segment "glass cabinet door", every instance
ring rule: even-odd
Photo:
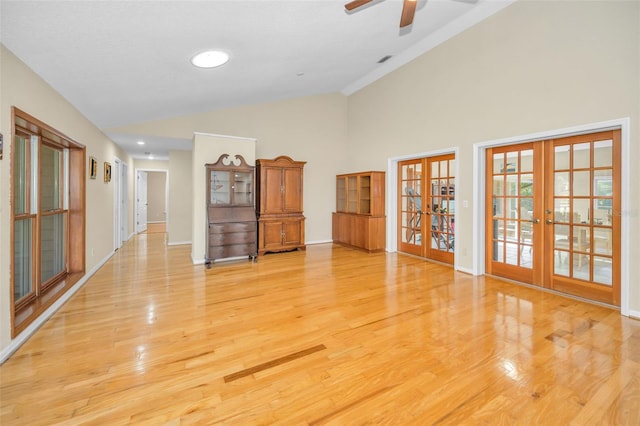
[[[233,192],[233,197],[232,204],[239,205],[253,205],[253,192],[252,183],[253,177],[251,172],[235,172],[232,186]]]
[[[346,178],[340,176],[337,180],[337,185],[336,192],[337,196],[336,205],[337,212],[346,212]]]
[[[210,203],[213,205],[230,204],[230,172],[224,171],[212,170],[210,173]]]
[[[371,202],[371,177],[363,175],[364,176],[360,176],[359,201],[359,209],[358,213],[363,214],[370,214]]]
[[[347,213],[357,213],[357,202],[358,204],[357,194],[358,190],[357,185],[357,176],[349,176],[347,179]]]

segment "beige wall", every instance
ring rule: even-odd
[[[167,224],[168,240],[168,245],[185,244],[190,244],[192,236],[193,195],[192,170],[192,151],[169,151],[169,173],[170,177],[169,182],[169,219]]]
[[[0,259],[0,351],[6,348],[11,342],[10,298],[11,286],[9,273],[11,256],[10,237],[10,183],[11,133],[11,107],[15,106],[62,132],[77,142],[86,146],[86,155],[96,157],[100,166],[98,179],[86,179],[86,270],[89,271],[113,253],[113,211],[113,183],[105,183],[102,178],[102,167],[104,160],[113,163],[115,156],[132,165],[132,159],[127,155],[62,97],[4,47],[0,44],[0,131],[5,137],[4,156],[0,163]]]
[[[631,118],[631,156],[633,165],[640,159],[639,121],[640,117],[640,2],[542,2],[522,1],[514,4],[373,84],[349,97],[349,148],[347,156],[356,169],[384,169],[389,158],[458,147],[459,172],[457,198],[469,201],[469,207],[458,209],[457,229],[468,230],[457,235],[456,262],[464,269],[472,269],[472,213],[482,205],[473,206],[473,147],[475,143],[627,117]],[[631,170],[631,205],[627,215],[630,220],[630,235],[640,235],[640,170],[634,166]],[[640,249],[635,242],[630,251],[631,309],[640,312],[640,271],[639,267]]]
[[[148,172],[147,191],[147,199],[148,203],[147,218],[147,222],[165,222],[167,214],[166,201],[167,198],[166,193],[166,182],[167,172]]]
[[[329,94],[235,108],[139,124],[110,130],[116,132],[183,138],[191,138],[194,132],[241,136],[257,139],[256,158],[274,158],[280,155],[286,155],[298,161],[306,161],[304,172],[304,210],[307,242],[331,241],[331,212],[335,210],[335,174],[359,171],[356,165],[346,157],[347,135],[347,97],[340,94]],[[169,214],[170,228],[173,215]],[[170,210],[173,197],[170,193]]]

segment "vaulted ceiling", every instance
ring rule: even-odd
[[[413,25],[399,29],[402,0],[376,0],[351,12],[345,10],[343,0],[280,0],[120,1],[114,0],[56,1],[1,0],[0,5],[0,41],[61,94],[98,127],[104,130],[119,126],[236,106],[319,94],[340,92],[350,94],[490,15],[513,0],[419,0]],[[194,53],[214,48],[230,53],[230,62],[218,68],[198,69],[189,62]],[[121,135],[110,133],[111,137],[135,158],[146,149],[136,145],[137,135]],[[184,141],[156,140],[166,148],[186,149]],[[392,56],[385,63],[378,63],[384,56]]]

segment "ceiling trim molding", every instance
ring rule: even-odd
[[[517,0],[479,0],[479,4],[468,12],[444,27],[437,30],[426,38],[390,59],[382,64],[373,71],[360,78],[342,89],[341,93],[347,96],[351,95],[399,68],[455,36],[496,13],[515,2]]]

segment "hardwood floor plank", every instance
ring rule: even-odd
[[[166,246],[164,233],[139,234],[121,249],[0,368],[0,424],[25,425],[61,423],[68,424],[392,424],[551,424],[564,423],[637,424],[640,399],[640,322],[620,316],[616,311],[486,277],[472,277],[445,266],[394,253],[369,253],[329,244],[308,246],[306,251],[266,255],[257,262],[219,262],[210,269],[190,263],[190,246]]]

